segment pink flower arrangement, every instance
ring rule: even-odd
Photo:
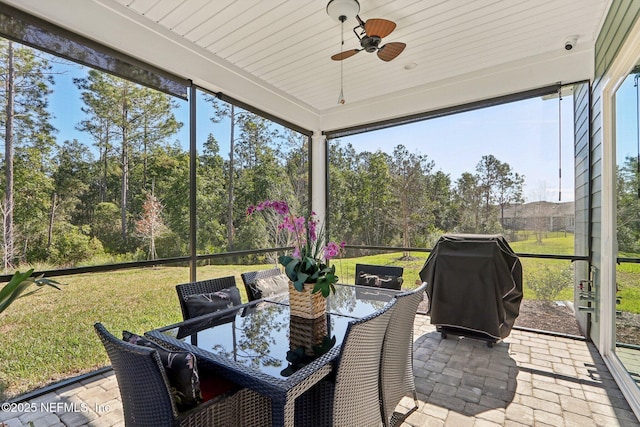
[[[272,201],[268,200],[247,208],[247,216],[259,211],[272,210],[277,214],[283,217],[282,223],[278,224],[278,230],[285,230],[294,236],[294,250],[291,256],[287,255],[280,256],[278,260],[285,268],[285,273],[292,282],[297,290],[302,291],[305,283],[316,283],[312,292],[321,292],[326,297],[334,288],[334,284],[339,280],[335,273],[335,266],[328,267],[328,261],[340,254],[345,245],[344,241],[339,244],[335,242],[328,242],[324,247],[324,229],[318,230],[318,221],[313,211],[307,219],[303,216],[298,217],[292,214],[287,203],[283,201]]]

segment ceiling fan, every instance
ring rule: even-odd
[[[341,52],[332,56],[332,60],[340,61],[350,57],[363,50],[370,53],[377,52],[377,56],[382,60],[387,62],[396,58],[405,48],[407,44],[400,42],[391,42],[380,46],[382,39],[390,34],[396,28],[396,24],[389,20],[376,18],[363,21],[357,13],[360,9],[357,0],[331,0],[327,7],[327,13],[343,23],[347,19],[349,15],[354,15],[358,22],[357,26],[353,28],[354,33],[360,42],[361,49],[353,49]]]

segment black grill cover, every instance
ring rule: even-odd
[[[428,283],[426,291],[429,298],[429,314],[433,325],[466,330],[473,333],[485,334],[498,340],[508,336],[518,315],[522,296],[522,267],[519,259],[514,253],[502,235],[445,234],[441,237],[431,253],[419,275],[423,281]]]

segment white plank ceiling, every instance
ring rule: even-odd
[[[397,22],[397,27],[383,42],[401,41],[407,44],[405,51],[392,62],[382,62],[375,54],[362,52],[344,61],[344,92],[347,103],[343,106],[336,105],[340,88],[340,63],[329,58],[340,51],[340,24],[329,17],[325,10],[328,0],[55,0],[4,0],[9,3],[82,34],[147,60],[213,90],[218,90],[278,115],[315,127],[328,123],[334,127],[359,123],[445,106],[447,97],[442,92],[476,92],[472,94],[455,93],[450,102],[463,102],[558,82],[591,77],[594,42],[609,5],[607,0],[360,0],[361,19],[384,18]],[[352,30],[357,21],[351,19],[344,26],[345,50],[360,47]],[[565,51],[564,44],[570,35],[578,35],[578,42],[573,50]],[[471,80],[485,87],[470,91]],[[418,101],[430,97],[431,103]],[[305,113],[298,117],[295,108]],[[178,48],[185,54],[172,53]]]

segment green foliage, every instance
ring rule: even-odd
[[[526,272],[524,276],[528,287],[534,292],[538,299],[546,301],[554,301],[561,292],[567,288],[571,288],[573,284],[572,277],[572,272],[570,268],[553,268],[547,264],[545,266],[535,271]]]
[[[331,292],[335,291],[334,284],[338,282],[338,277],[335,273],[335,266],[328,267],[324,262],[309,256],[304,256],[296,258],[286,255],[281,255],[278,260],[285,268],[285,272],[287,276],[293,283],[295,288],[299,291],[303,291],[305,283],[315,283],[312,293],[321,292],[324,297],[328,297]]]
[[[156,147],[148,160],[149,175],[153,176],[154,188],[154,195],[162,202],[163,208],[162,216],[167,227],[179,236],[180,240],[187,240],[189,236],[189,154],[179,147]]]
[[[350,202],[354,205],[349,208],[368,213],[353,224],[355,233],[358,237],[354,236],[353,243],[368,245],[380,245],[394,236],[390,234],[389,211],[395,211],[394,207],[398,205],[391,189],[388,184],[392,176],[389,168],[390,156],[378,150],[376,153],[364,153],[357,171],[359,178],[351,183],[352,190],[357,196]]]
[[[101,241],[96,238],[92,238],[87,231],[88,226],[83,228],[68,224],[64,224],[55,235],[50,250],[49,261],[57,265],[64,266],[74,266],[81,262],[92,258],[104,252]]]
[[[9,282],[0,289],[0,313],[4,312],[13,302],[19,298],[25,297],[33,294],[40,290],[44,286],[49,286],[59,290],[59,282],[49,279],[47,279],[42,276],[35,278],[31,276],[35,270],[31,269],[24,273],[15,272]],[[37,289],[24,293],[32,284],[38,287]]]
[[[158,258],[166,258],[183,256],[188,253],[188,245],[178,234],[172,231],[169,231],[156,239],[156,247]]]
[[[55,142],[48,112],[43,109],[52,79],[42,72],[47,69],[46,55],[25,48],[20,50],[19,72],[26,78],[45,83],[36,90],[25,87],[21,97],[21,112],[32,119],[20,122],[20,144],[16,144],[16,211],[14,221],[17,233],[25,239],[18,247],[23,251],[20,258],[29,262],[47,260],[67,266],[85,263],[91,252],[79,231],[90,227],[90,236],[98,240],[106,253],[115,258],[125,257],[150,244],[135,233],[135,221],[142,218],[145,194],[153,193],[164,206],[162,218],[172,237],[157,242],[159,256],[184,255],[189,244],[191,226],[189,213],[190,157],[186,141],[173,141],[182,125],[174,113],[177,102],[164,94],[99,71],[83,69],[86,73],[73,81],[80,93],[83,114],[76,128],[84,134],[80,141]],[[518,178],[508,165],[486,155],[468,189],[477,193],[477,197],[469,197],[460,189],[452,188],[450,176],[441,171],[434,172],[435,164],[424,154],[410,152],[398,143],[390,155],[379,150],[356,152],[351,146],[332,143],[329,147],[330,189],[330,237],[356,244],[380,246],[429,246],[443,230],[476,232],[495,228],[499,221],[495,211],[491,220],[481,218],[482,195],[491,190],[494,204],[518,192]],[[244,208],[256,200],[279,199],[294,201],[297,212],[309,214],[309,138],[254,114],[203,94],[211,108],[199,110],[198,124],[210,121],[229,126],[230,159],[221,156],[216,126],[212,129],[196,158],[196,247],[199,253],[267,247],[278,242],[262,238],[269,224],[247,225]],[[68,230],[72,235],[65,239],[58,237]],[[104,259],[96,246],[94,256]],[[68,248],[70,257],[63,258]]]
[[[6,227],[3,239],[5,258],[4,268],[9,268],[20,259],[24,259],[30,251],[32,242],[46,241],[48,216],[51,205],[51,195],[53,186],[50,174],[52,153],[55,147],[51,114],[47,106],[53,80],[49,61],[37,52],[27,47],[4,39],[0,39],[0,79],[13,90],[12,104],[7,103],[6,93],[2,92],[2,108],[0,108],[0,125],[3,129],[3,139],[4,151],[2,183],[4,206],[11,206],[11,209],[3,208],[4,221],[12,222],[12,227]],[[13,157],[8,157],[8,153],[12,153]]]
[[[306,215],[309,207],[309,138],[201,92],[211,108],[198,109],[198,127],[212,121],[229,127],[220,135],[216,126],[198,148],[196,158],[192,160],[185,141],[175,140],[182,125],[174,113],[178,102],[163,94],[107,74],[73,66],[74,75],[85,74],[73,81],[80,93],[83,116],[75,126],[83,135],[78,141],[55,141],[50,114],[44,106],[54,78],[47,74],[46,54],[21,47],[18,65],[23,82],[39,83],[25,85],[19,95],[21,111],[16,153],[16,234],[22,237],[20,259],[29,262],[46,260],[66,266],[138,259],[145,243],[134,234],[134,222],[142,216],[144,196],[151,192],[164,204],[163,219],[170,232],[156,242],[159,257],[178,256],[188,253],[191,226],[196,228],[198,254],[277,246],[289,243],[270,239],[270,223],[247,222],[244,208],[255,200],[280,199],[296,202],[295,210]],[[440,170],[424,153],[408,151],[405,146],[391,140],[394,154],[356,149],[335,139],[328,145],[330,238],[360,245],[430,247],[444,231],[471,232],[500,231],[499,206],[520,199],[523,179],[507,164],[490,155],[481,158],[475,170],[466,173],[453,186],[451,177]],[[190,160],[196,163],[196,223],[190,224],[189,206]],[[270,254],[254,256],[255,260],[275,261]],[[232,150],[228,159],[221,151],[223,144]],[[548,252],[548,246],[524,252]],[[217,138],[229,134],[229,140],[218,142]],[[86,234],[97,240],[86,241]]]
[[[218,143],[213,135],[209,135],[204,147],[197,170],[198,178],[196,183],[197,187],[196,196],[196,206],[198,219],[196,236],[197,240],[196,246],[199,253],[207,253],[220,252],[226,249],[228,243],[226,222],[228,209],[228,187],[225,175],[225,161],[219,153],[219,147]],[[184,239],[188,241],[188,236]]]
[[[118,252],[122,244],[122,239],[119,228],[120,214],[118,207],[115,203],[108,202],[98,203],[95,209],[92,226],[91,228],[94,236],[98,238],[102,243],[106,252],[114,253]]]
[[[388,221],[396,226],[402,239],[398,243],[404,247],[412,246],[412,237],[421,225],[431,222],[432,216],[426,208],[430,205],[427,199],[428,177],[435,165],[434,161],[429,161],[427,155],[416,153],[411,153],[402,145],[398,145],[394,148],[393,155],[389,161],[391,174],[390,179],[395,197],[392,204],[396,207],[391,211],[395,213],[388,216]]]
[[[511,166],[508,164],[500,161],[492,155],[482,157],[476,168],[479,186],[483,203],[482,214],[482,232],[493,232],[501,230],[502,214],[504,207],[511,203],[518,203],[523,202],[522,193],[524,182],[524,177],[512,171]],[[496,206],[500,211],[500,222],[495,225],[495,210]]]

